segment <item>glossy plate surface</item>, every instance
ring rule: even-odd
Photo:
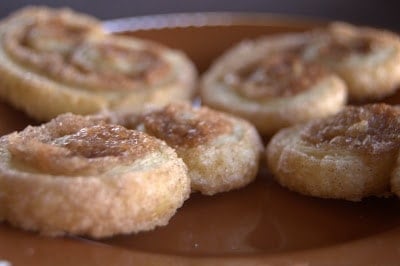
[[[357,203],[334,200],[324,200],[301,196],[282,188],[273,181],[266,170],[262,168],[256,182],[243,189],[210,197],[193,194],[167,225],[150,232],[134,235],[120,236],[99,241],[77,238],[50,238],[12,228],[4,223],[0,224],[0,261],[5,260],[15,265],[222,265],[397,265],[400,257],[400,201],[394,198],[388,199],[371,198]],[[104,24],[110,31],[121,32],[161,42],[171,47],[182,49],[194,60],[200,71],[204,71],[215,58],[224,50],[240,40],[271,33],[306,30],[324,23],[314,21],[257,14],[202,13],[144,17],[109,21]],[[0,102],[0,134],[5,134],[35,123],[23,114]],[[400,103],[400,94],[385,100],[392,103]]]

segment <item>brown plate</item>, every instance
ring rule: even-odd
[[[398,265],[400,256],[400,201],[394,198],[388,199],[371,198],[358,203],[335,200],[325,200],[301,196],[282,188],[274,182],[265,170],[261,170],[257,181],[243,189],[210,197],[194,194],[177,213],[166,227],[162,227],[150,232],[111,238],[100,241],[69,237],[65,238],[50,238],[12,228],[4,223],[0,225],[0,262],[6,260],[15,265],[205,265]],[[210,62],[225,49],[240,40],[277,32],[300,31],[323,24],[325,22],[257,14],[201,13],[132,18],[104,22],[108,29],[115,32],[128,31],[133,35],[155,40],[183,50],[194,60],[200,71],[206,69]],[[4,104],[0,104],[0,135],[21,129],[33,121]],[[393,103],[400,102],[397,95],[387,100]]]

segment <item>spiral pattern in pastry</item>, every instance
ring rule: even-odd
[[[276,134],[268,145],[266,153],[268,165],[278,182],[292,190],[308,195],[326,198],[335,198],[351,200],[359,200],[365,197],[386,195],[390,194],[391,190],[400,195],[398,188],[400,178],[398,174],[400,145],[400,108],[383,104],[374,104],[356,107],[348,107],[336,115],[327,118],[314,121],[282,130]]]
[[[331,24],[326,28],[318,29],[311,33],[312,38],[303,49],[304,57],[324,65],[328,67],[342,78],[347,84],[350,99],[355,101],[372,100],[380,99],[394,93],[398,88],[400,84],[400,39],[397,34],[387,31],[371,28],[354,26],[346,23],[336,22]]]
[[[205,104],[217,109],[235,114],[248,120],[254,124],[262,135],[272,135],[281,128],[333,114],[339,111],[345,103],[347,94],[344,82],[333,73],[323,66],[307,60],[303,57],[302,50],[309,40],[310,35],[300,34],[290,34],[262,38],[257,40],[240,43],[218,59],[212,67],[203,76],[201,86],[201,97]]]
[[[196,76],[194,65],[181,53],[151,42],[135,38],[108,34],[101,28],[100,22],[93,18],[66,9],[26,8],[12,15],[0,23],[0,73],[2,77],[0,81],[0,95],[15,106],[25,111],[31,116],[40,120],[47,120],[65,112],[87,114],[106,109],[140,108],[145,104],[163,105],[172,101],[189,99],[193,96]]]
[[[38,231],[47,235],[77,234],[98,238],[119,234],[151,230],[156,226],[165,225],[176,211],[188,197],[190,192],[190,180],[187,175],[187,168],[175,152],[162,141],[137,131],[72,114],[64,114],[43,125],[35,127],[28,126],[25,130],[0,137],[0,220],[6,220],[12,224],[28,230]]]
[[[165,141],[168,145],[175,149],[179,157],[183,159],[188,168],[188,174],[191,180],[192,191],[198,191],[206,195],[211,195],[243,187],[255,179],[258,169],[260,156],[264,146],[254,126],[242,119],[204,107],[196,107],[183,103],[174,103],[161,108],[157,108],[139,113],[110,113],[104,115],[109,122],[140,130],[150,135]]]

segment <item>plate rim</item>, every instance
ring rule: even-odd
[[[255,12],[244,12],[219,11],[215,12],[192,12],[172,13],[136,16],[111,19],[102,21],[102,25],[108,32],[113,33],[131,32],[143,30],[160,30],[170,28],[205,27],[206,26],[232,26],[236,25],[245,26],[265,26],[269,25],[274,26],[281,26],[284,24],[293,25],[295,23],[300,26],[307,27],[328,24],[330,20],[314,16],[290,15],[277,13]]]

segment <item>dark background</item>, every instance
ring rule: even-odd
[[[118,0],[94,0],[90,1],[74,0],[0,0],[0,18],[21,7],[28,5],[47,5],[56,7],[67,6],[80,11],[94,15],[102,19],[108,19],[141,15],[186,12],[211,11],[233,11],[262,12],[294,15],[298,15],[348,21],[353,23],[388,28],[394,30],[400,31],[400,0],[391,0],[387,1],[381,0],[327,0],[329,1],[307,0],[292,1],[286,0],[186,0],[152,0],[140,1]]]

